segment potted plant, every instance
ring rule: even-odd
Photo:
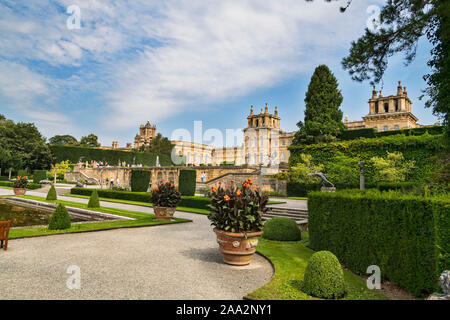
[[[13,190],[15,195],[25,195],[26,191],[26,189],[28,186],[28,181],[27,176],[22,176],[24,177],[18,176],[16,180],[14,181],[13,186]]]
[[[164,183],[160,183],[157,187],[153,188],[152,195],[152,200],[155,216],[156,214],[156,220],[161,221],[170,221],[175,213],[177,205],[181,199],[181,194],[172,182],[168,182]]]
[[[219,182],[219,187],[212,187],[211,213],[208,217],[211,221],[217,236],[217,240],[225,263],[233,265],[241,266],[250,264],[252,257],[256,250],[259,238],[263,234],[262,227],[262,215],[268,210],[266,207],[268,200],[268,195],[260,193],[260,186],[253,187],[252,179],[248,179],[242,183],[241,187],[235,187],[233,180],[231,186],[222,187]]]

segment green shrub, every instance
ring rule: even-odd
[[[156,187],[152,191],[152,202],[154,206],[161,207],[165,207],[176,208],[179,203],[181,198],[181,194],[172,182],[162,183]]]
[[[0,181],[9,181],[9,180],[8,176],[0,176]]]
[[[364,162],[366,182],[369,184],[375,183],[374,179],[375,171],[370,159],[374,157],[385,157],[387,151],[391,152],[402,152],[405,161],[415,161],[415,167],[408,174],[408,181],[422,181],[431,175],[434,171],[436,167],[436,161],[431,161],[437,154],[448,151],[448,145],[447,141],[443,135],[429,135],[413,136],[397,135],[378,138],[368,139],[364,138],[356,140],[308,145],[290,146],[290,166],[293,167],[298,163],[302,163],[302,154],[308,154],[312,156],[312,162],[317,165],[323,165],[325,174],[328,175],[339,157],[345,156],[346,158]],[[355,166],[355,172],[359,173],[359,168]],[[335,181],[329,180],[334,183]]]
[[[33,174],[33,183],[39,184],[39,182],[46,179],[47,175],[46,176],[47,171],[45,170],[35,170]]]
[[[50,220],[49,225],[49,230],[61,230],[68,229],[71,227],[71,223],[69,214],[67,210],[64,205],[60,204],[59,204],[55,210],[55,211]]]
[[[100,206],[99,198],[98,193],[96,190],[92,190],[94,191],[92,192],[88,203],[88,208],[99,208]]]
[[[12,181],[0,181],[0,188],[1,186],[5,187],[9,187],[12,188],[14,184],[14,182]],[[41,186],[40,184],[28,183],[27,189],[32,190],[38,189],[42,187]]]
[[[271,240],[280,241],[297,241],[301,240],[301,232],[297,224],[293,219],[282,217],[277,217],[272,219],[265,222],[263,230],[264,230],[263,238]]]
[[[373,128],[364,128],[360,129],[352,130],[347,130],[343,131],[340,137],[341,140],[351,140],[361,138],[375,138],[376,136],[377,131]]]
[[[56,190],[54,186],[55,185],[52,185],[48,192],[46,199],[47,200],[57,200],[57,195]]]
[[[179,190],[183,196],[193,196],[195,195],[196,185],[196,171],[194,170],[180,170],[179,181]]]
[[[340,138],[342,140],[351,140],[361,138],[370,138],[390,136],[394,135],[417,136],[422,135],[427,133],[431,135],[439,135],[443,133],[443,126],[431,126],[429,127],[423,127],[408,129],[397,130],[385,131],[378,131],[373,128],[366,128],[354,130],[347,130],[343,132]]]
[[[132,170],[131,173],[131,177],[130,181],[131,189],[134,192],[147,192],[148,189],[150,184],[151,175],[151,171],[149,170]]]
[[[321,251],[313,254],[311,258],[309,259],[301,289],[309,295],[326,299],[337,299],[345,295],[346,287],[342,267],[337,258],[334,254],[328,251]]]
[[[382,269],[382,276],[402,286],[409,292],[417,296],[422,296],[438,290],[438,279],[441,272],[450,269],[450,204],[449,197],[435,198],[406,195],[396,192],[382,192],[375,190],[346,190],[333,193],[315,192],[308,194],[308,223],[310,247],[316,250],[328,250],[333,252],[345,266],[359,274],[365,274],[368,266],[377,265]]]

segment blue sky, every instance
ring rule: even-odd
[[[47,138],[57,134],[70,134],[78,138],[91,133],[98,135],[102,144],[109,145],[116,139],[121,146],[133,141],[140,124],[149,120],[157,125],[159,132],[170,137],[174,129],[183,128],[193,131],[193,121],[202,120],[204,128],[231,129],[244,128],[251,104],[258,110],[268,101],[271,112],[276,104],[282,119],[282,128],[287,131],[295,131],[297,122],[303,119],[305,94],[311,75],[318,64],[327,64],[338,79],[344,98],[341,108],[350,120],[358,120],[368,112],[367,102],[372,89],[368,82],[355,83],[339,63],[347,53],[352,40],[356,40],[363,32],[371,15],[370,5],[381,5],[384,1],[355,1],[345,14],[339,13],[339,6],[347,2],[326,3],[321,0],[310,2],[298,0],[224,0],[220,1],[188,0],[166,1],[48,0],[18,1],[2,0],[0,5],[0,112],[13,120],[34,122]],[[428,70],[430,45],[423,39],[419,42],[417,59],[405,68],[402,56],[392,57],[384,79],[383,95],[395,94],[398,79],[406,86],[413,105],[413,112],[424,125],[438,121],[418,98],[426,85],[422,77]],[[65,11],[73,4],[80,8],[80,29],[68,29],[67,20],[72,15]]]

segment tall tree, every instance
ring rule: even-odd
[[[305,100],[306,105],[304,123],[300,121],[298,124],[299,130],[295,135],[294,144],[305,144],[334,141],[341,133],[346,128],[342,121],[343,113],[339,108],[342,103],[343,99],[341,92],[338,88],[338,81],[330,70],[326,65],[320,65],[315,70],[307,90]]]
[[[46,139],[43,137],[34,124],[30,123],[15,123],[11,120],[4,119],[0,119],[0,165],[4,168],[24,169],[27,168],[31,170],[37,169],[48,168],[52,160],[52,155],[48,146],[45,142]]]
[[[59,146],[66,145],[77,145],[79,144],[77,140],[77,139],[70,135],[57,135],[49,139],[49,144],[52,145],[61,145]]]
[[[166,137],[162,136],[162,134],[158,133],[155,138],[151,141],[150,146],[141,146],[140,151],[149,151],[156,154],[160,155],[165,154],[170,156],[173,148],[173,146],[170,140]]]
[[[98,143],[98,138],[97,136],[93,134],[89,134],[88,136],[83,136],[80,140],[80,144],[81,146],[90,147],[99,147],[100,145],[99,141]]]
[[[424,106],[432,108],[435,115],[443,119],[449,133],[448,127],[450,123],[449,111],[450,107],[450,0],[387,0],[382,9],[380,15],[379,28],[372,30],[366,27],[365,34],[356,41],[352,42],[349,55],[342,62],[344,68],[348,70],[353,79],[360,82],[370,79],[373,84],[381,81],[387,67],[389,58],[397,53],[404,53],[406,65],[414,60],[419,39],[425,35],[433,46],[431,53],[431,60],[427,63],[431,68],[431,73],[423,75],[429,86],[423,91],[429,97]],[[340,10],[344,11],[351,4],[352,0],[348,0],[347,7]],[[329,2],[334,0],[325,0]]]

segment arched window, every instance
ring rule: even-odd
[[[388,126],[384,126],[383,129],[383,131],[388,131]]]
[[[395,110],[396,112],[399,111],[399,101],[397,100],[395,100]]]
[[[281,153],[281,162],[284,163],[285,163],[285,154],[283,153]]]
[[[387,113],[389,112],[389,104],[388,103],[384,103],[384,112]]]
[[[395,125],[394,128],[395,130],[399,130],[399,125]]]

